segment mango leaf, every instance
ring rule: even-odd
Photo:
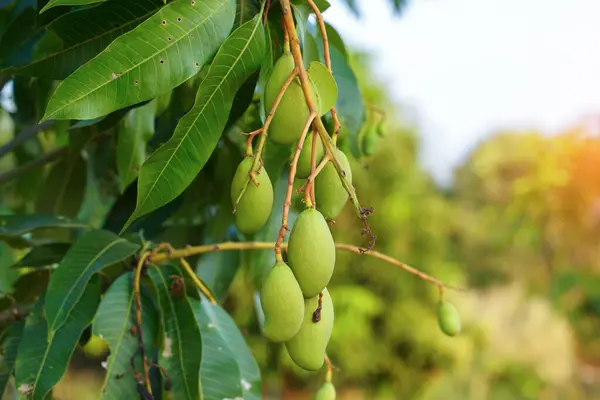
[[[51,8],[59,6],[79,6],[92,4],[101,2],[106,0],[49,0],[47,4],[44,6],[40,12],[40,14],[46,11]]]
[[[307,71],[309,78],[317,89],[317,95],[319,99],[318,103],[320,108],[319,111],[320,115],[326,114],[329,110],[335,106],[338,94],[338,89],[334,78],[325,65],[317,61],[312,61]]]
[[[237,4],[236,11],[234,26],[236,28],[255,17],[261,10],[261,0],[236,0]]]
[[[130,371],[132,357],[136,357],[136,370],[141,371],[141,357],[137,351],[139,347],[138,337],[129,330],[136,325],[135,310],[135,303],[133,290],[133,273],[128,273],[121,276],[113,283],[105,294],[99,307],[95,319],[92,332],[96,335],[102,337],[108,344],[110,351],[106,366],[106,375],[102,389],[102,399],[133,399],[138,397],[134,375]],[[158,314],[152,302],[142,293],[142,335],[147,355],[150,356],[156,345],[155,341],[158,328]]]
[[[17,354],[18,347],[24,326],[25,325],[24,321],[17,321],[10,326],[2,336],[0,347],[0,398],[4,398],[3,395],[10,377],[13,373]]]
[[[32,76],[62,80],[82,65],[106,48],[114,39],[131,30],[155,13],[164,4],[159,0],[110,0],[97,6],[78,10],[68,13],[51,22],[46,28],[47,32],[42,41],[52,42],[53,48],[37,56],[30,63],[8,69],[7,72]]]
[[[147,143],[154,134],[155,122],[155,112],[156,106],[155,102],[149,102],[148,104],[131,110],[121,122],[117,142],[117,168],[119,173],[121,192],[123,193],[127,187],[136,179],[142,164],[146,158],[146,149]]]
[[[48,325],[44,316],[43,298],[39,300],[32,312],[27,318],[21,341],[18,348],[15,370],[17,390],[22,397],[35,400],[42,400],[63,376],[73,352],[84,330],[90,325],[99,303],[101,287],[99,279],[93,279],[87,286],[81,299],[63,325],[52,337],[48,338]]]
[[[46,213],[73,217],[77,216],[84,199],[85,191],[87,180],[87,168],[86,161],[80,152],[76,152],[60,159],[52,168],[44,181],[43,185],[38,194],[35,209],[37,213]]]
[[[125,227],[137,218],[154,210],[173,200],[187,188],[206,163],[215,148],[227,121],[234,97],[241,86],[260,66],[265,54],[265,46],[264,31],[260,15],[242,25],[229,36],[218,52],[205,78],[200,85],[193,108],[180,120],[172,137],[151,156],[142,167],[138,182],[138,195],[136,208]]]
[[[95,273],[106,267],[121,261],[135,253],[139,246],[117,236],[113,233],[101,230],[92,230],[81,236],[73,245],[52,275],[46,296],[45,306],[50,339],[67,319],[79,302],[87,283]]]
[[[71,246],[69,243],[48,243],[50,244],[45,244],[35,247],[20,260],[11,267],[14,268],[20,268],[24,267],[35,268],[43,267],[60,262]]]
[[[340,35],[334,27],[329,24],[325,21],[326,31],[330,48],[334,47],[348,60],[348,52],[344,42]],[[311,24],[309,28],[314,35],[316,35],[320,53],[324,52],[323,51],[323,45],[321,32],[316,24]]]
[[[34,231],[45,228],[90,228],[85,223],[63,217],[46,214],[22,214],[18,215],[0,215],[0,240],[7,242],[12,246],[21,247],[29,247],[29,241],[22,236]]]
[[[200,365],[202,357],[202,340],[192,307],[183,287],[182,292],[177,294],[171,294],[170,289],[171,285],[176,278],[172,276],[181,276],[180,272],[172,266],[149,268],[148,273],[156,289],[163,323],[164,335],[164,346],[159,358],[160,364],[165,368],[172,383],[171,393],[174,399],[196,400],[201,398],[200,391]]]
[[[11,298],[5,297],[0,300],[0,310],[4,310],[13,306],[13,302],[22,305],[26,305],[34,302],[46,290],[50,276],[50,271],[46,270],[34,270],[34,271],[21,275],[16,280],[12,285]]]
[[[0,293],[5,293],[9,291],[12,283],[18,275],[16,271],[10,269],[10,267],[14,261],[14,256],[13,251],[8,245],[4,243],[0,243]]]
[[[42,120],[55,119],[93,119],[117,110],[155,97],[179,85],[197,73],[204,64],[216,51],[231,30],[235,11],[235,0],[208,0],[202,1],[176,0],[161,8],[158,12],[131,31],[122,35],[115,40],[103,51],[64,80],[58,87],[50,99],[46,112]]]
[[[210,303],[203,296],[201,301],[191,300],[197,322],[202,334],[203,351],[201,372],[202,392],[205,400],[219,400],[227,398],[242,398],[246,400],[257,400],[262,399],[260,370],[243,337],[235,323],[226,311],[218,305]]]

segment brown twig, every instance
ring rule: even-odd
[[[330,359],[326,353],[325,357],[326,371],[325,380],[326,382],[330,382],[332,381],[333,367],[332,363]]]
[[[263,25],[267,23],[267,19],[270,6],[270,0],[266,0],[264,11],[263,20]]]
[[[180,258],[180,263],[186,272],[192,280],[196,286],[201,292],[201,293],[205,295],[212,304],[218,304],[211,292],[198,277],[185,258]]]
[[[333,163],[344,187],[349,195],[351,202],[355,208],[358,216],[363,222],[364,227],[363,234],[369,235],[369,240],[368,247],[362,250],[365,252],[372,250],[375,244],[376,237],[371,231],[367,220],[367,216],[372,213],[372,209],[363,209],[357,197],[353,186],[347,177],[347,175],[335,154],[335,146],[320,118],[316,118],[315,121],[317,129],[327,155]],[[306,102],[310,111],[318,114],[315,101],[311,92],[309,79],[304,65],[298,36],[296,30],[289,0],[280,0],[284,22],[290,37],[290,44],[292,53]]]
[[[288,223],[288,217],[291,201],[298,160],[307,134],[313,121],[316,117],[316,114],[311,113],[308,118],[303,129],[295,151],[293,159],[290,168],[288,179],[288,185],[284,204],[283,208],[282,223],[280,228],[279,235],[276,242],[275,249],[276,259],[278,263],[283,261],[281,254],[281,245],[285,236],[285,232],[289,230],[287,223]],[[310,199],[306,206],[310,208]]]
[[[322,170],[327,164],[330,160],[330,158],[326,154],[320,163],[311,173],[306,179],[306,181],[304,185],[298,189],[298,192],[302,192],[308,189],[309,184],[313,182],[316,177]]]
[[[27,163],[12,169],[0,175],[0,186],[16,178],[29,171],[55,161],[66,155],[69,149],[65,146],[53,150],[43,154],[39,157]]]
[[[322,38],[324,50],[324,54],[325,64],[329,71],[333,74],[330,55],[330,50],[327,32],[323,17],[318,7],[313,0],[307,0],[308,3],[315,15],[319,26]],[[332,136],[332,140],[335,146],[337,140],[341,126],[337,112],[334,106],[331,110],[332,117],[334,124],[334,131]]]
[[[142,358],[143,372],[143,378],[146,389],[147,392],[151,394],[151,386],[148,371],[149,367],[145,352],[145,346],[143,341],[142,318],[142,306],[140,290],[140,283],[142,271],[152,254],[151,252],[146,252],[141,254],[136,267],[134,278],[134,291],[136,310],[136,317],[137,335],[139,343],[139,350]]]
[[[179,259],[209,252],[222,251],[245,250],[271,250],[275,248],[275,242],[224,242],[223,243],[195,246],[191,246],[181,249],[175,249],[169,252],[158,253],[150,255],[148,262],[152,264],[157,264],[172,259]],[[466,290],[445,283],[431,276],[380,252],[374,251],[363,253],[360,247],[348,244],[336,243],[335,246],[337,250],[342,250],[374,257],[393,265],[427,282],[450,289],[460,291]],[[285,249],[289,245],[286,243],[282,243],[280,248]]]
[[[273,103],[265,119],[264,125],[262,129],[260,141],[256,153],[255,159],[252,168],[250,169],[249,176],[238,196],[234,205],[234,212],[245,192],[250,181],[257,183],[255,176],[257,171],[260,169],[259,165],[262,158],[262,153],[268,134],[268,130],[276,110],[280,103],[287,89],[297,75],[297,71],[295,68],[282,86]]]

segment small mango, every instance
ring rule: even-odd
[[[315,400],[335,400],[336,398],[336,391],[335,387],[332,382],[325,382],[317,392],[316,395]]]
[[[260,185],[256,186],[251,180],[248,184],[245,192],[237,205],[235,218],[237,229],[245,234],[250,234],[255,233],[263,227],[269,218],[273,204],[273,188],[269,176],[262,165],[255,177]],[[236,200],[243,189],[255,158],[247,157],[238,166],[233,179],[230,192],[232,203],[235,204]]]
[[[327,219],[334,220],[341,212],[349,197],[335,168],[334,164],[330,161],[317,176],[315,180],[315,199],[317,208]],[[347,179],[352,183],[352,173],[349,162],[345,154],[340,150],[336,148],[335,152],[338,159],[346,174]]]
[[[301,212],[295,222],[290,235],[288,247],[288,262],[299,284],[305,298],[310,298],[319,294],[328,284],[332,276],[335,264],[335,244],[331,233],[326,221],[319,211],[309,208]]]
[[[303,178],[307,178],[310,174],[311,170],[311,166],[312,146],[314,133],[310,133],[306,138],[302,149],[299,156],[296,173],[296,177]],[[323,144],[317,133],[316,152],[316,167],[323,157],[324,151]],[[296,146],[293,146],[292,157],[296,149]]]
[[[299,331],[303,321],[304,315],[304,299],[300,288],[289,266],[284,263],[277,263],[268,274],[262,286],[260,293],[260,298],[265,317],[265,322],[262,331],[263,335],[272,342],[284,342],[289,340],[295,336]]]
[[[289,341],[285,343],[287,351],[294,362],[300,367],[309,371],[317,371],[323,366],[326,349],[330,339],[333,328],[334,320],[334,310],[332,301],[328,289],[323,289],[322,304],[320,312],[320,320],[314,322],[313,315],[318,307],[319,299],[319,295],[305,300],[304,320],[298,333]]]
[[[379,141],[379,137],[376,130],[376,127],[369,127],[366,131],[364,136],[362,140],[362,148],[364,155],[369,156],[374,154],[377,147]]]
[[[299,139],[310,114],[299,79],[297,76],[287,88],[280,102],[271,122],[268,132],[268,136],[274,143],[282,145],[290,145]],[[265,88],[265,112],[269,112],[278,95],[280,90],[289,77],[295,67],[293,57],[291,53],[286,53],[280,57],[274,66]],[[311,81],[310,85],[315,101],[319,99],[314,95],[315,89]]]
[[[438,307],[438,323],[440,328],[446,335],[450,336],[454,336],[461,332],[461,320],[460,315],[457,309],[454,304],[448,301],[441,301]]]

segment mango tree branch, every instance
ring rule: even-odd
[[[151,253],[142,253],[139,259],[135,270],[133,288],[135,299],[136,321],[136,328],[139,345],[139,349],[142,359],[144,383],[147,391],[150,395],[152,394],[148,370],[149,370],[149,367],[145,352],[145,346],[143,341],[142,316],[142,306],[140,288],[140,283],[142,271],[151,256]]]
[[[235,203],[233,211],[235,214],[236,208],[244,194],[250,181],[257,185],[257,182],[255,176],[259,168],[259,164],[261,163],[262,153],[268,134],[268,130],[275,113],[287,89],[297,75],[297,70],[294,69],[281,88],[276,97],[265,119],[265,123],[260,133],[261,136],[253,164],[243,188],[237,198]]]
[[[171,259],[179,259],[210,252],[221,251],[246,250],[271,250],[275,248],[276,243],[272,242],[224,242],[222,243],[186,247],[182,249],[171,249],[165,252],[154,252],[148,257],[148,262],[152,264],[158,264]],[[459,288],[445,283],[415,268],[401,262],[392,257],[373,250],[367,253],[363,253],[360,247],[348,244],[336,243],[335,245],[336,249],[365,255],[379,259],[399,268],[425,281],[441,287],[459,291],[465,291],[465,289]],[[288,247],[288,243],[282,243],[280,248],[284,249]]]
[[[318,133],[313,125],[313,132],[311,148],[311,159],[310,176],[316,176],[315,170],[316,170],[317,147],[319,138],[318,137]],[[314,191],[314,183],[308,180],[305,184],[305,196],[306,202],[311,201],[314,207],[316,207],[316,203]]]
[[[306,122],[300,137],[290,168],[288,179],[288,185],[286,193],[286,196],[283,208],[282,222],[277,240],[275,246],[275,253],[277,262],[283,262],[281,254],[281,245],[285,236],[285,232],[289,230],[288,223],[288,217],[293,189],[293,185],[296,173],[297,165],[300,153],[302,149],[305,139],[313,121],[316,117],[316,113],[311,113]],[[307,208],[311,205],[307,203]]]
[[[347,192],[359,218],[363,221],[363,233],[370,237],[368,248],[361,250],[365,252],[372,250],[375,244],[376,237],[371,231],[367,221],[367,217],[372,211],[372,209],[364,209],[361,207],[353,186],[347,177],[347,175],[335,154],[335,146],[320,118],[316,118],[315,123],[326,153],[333,163],[344,187]],[[310,111],[318,114],[316,104],[310,89],[309,79],[305,68],[303,62],[299,39],[296,30],[289,0],[280,0],[283,16],[285,26],[289,34],[291,50],[299,77],[307,105]]]

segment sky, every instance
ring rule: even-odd
[[[421,159],[439,183],[446,185],[451,182],[452,171],[481,140],[500,128],[537,128],[549,134],[555,133],[591,114],[600,115],[600,0],[413,0],[401,17],[393,16],[387,0],[357,0],[364,15],[357,20],[339,0],[332,0],[332,6],[324,15],[352,47],[368,50],[375,56],[374,67],[396,101],[415,111],[423,140]]]

